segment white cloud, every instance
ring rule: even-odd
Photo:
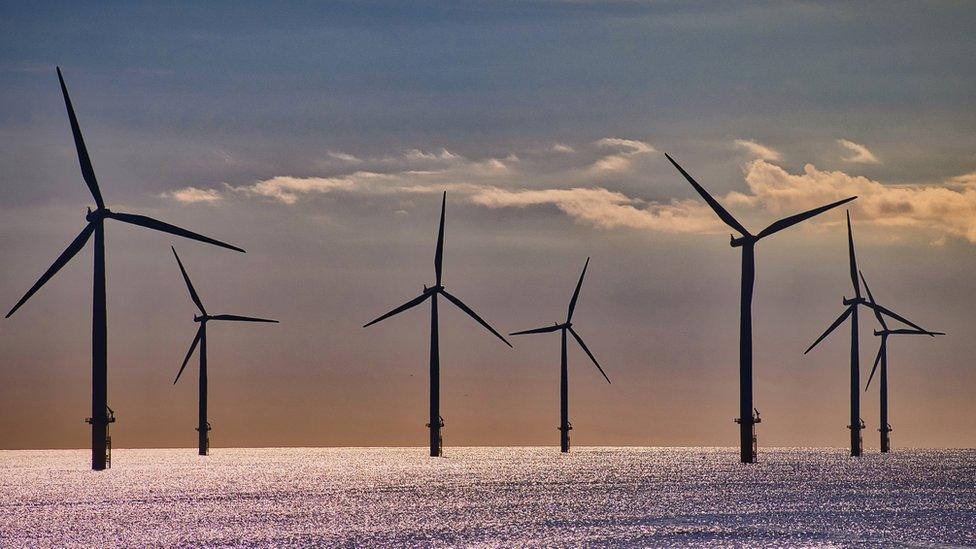
[[[172,199],[181,203],[215,203],[223,198],[220,192],[215,189],[201,189],[189,186],[184,188],[169,192],[163,193],[161,196]]]
[[[297,202],[299,195],[311,193],[324,193],[339,190],[353,190],[355,185],[352,179],[344,177],[332,178],[318,178],[314,177],[304,178],[285,176],[279,176],[247,186],[233,187],[233,189],[247,194],[263,196],[273,198],[287,204],[293,204]]]
[[[510,190],[493,187],[480,190],[470,196],[469,201],[491,208],[515,207],[520,208],[543,205],[553,205],[577,221],[589,224],[599,228],[610,229],[619,227],[670,232],[700,232],[719,229],[718,225],[711,211],[704,205],[695,201],[686,201],[645,205],[640,200],[602,188],[586,188],[527,190]]]
[[[837,143],[847,149],[851,154],[843,158],[844,162],[869,164],[880,164],[881,162],[874,154],[863,145],[844,139],[838,139]]]
[[[603,138],[596,141],[596,145],[603,148],[608,148],[617,150],[621,154],[626,154],[628,155],[655,152],[655,149],[647,143],[641,141],[617,138]]]
[[[735,146],[745,150],[754,157],[770,161],[777,161],[781,159],[781,154],[773,148],[763,145],[751,139],[735,139],[734,142]]]
[[[859,197],[851,205],[860,221],[868,221],[891,229],[899,228],[928,231],[962,237],[976,244],[976,188],[967,187],[957,190],[943,186],[889,186],[862,176],[853,176],[840,171],[822,171],[807,163],[802,174],[791,174],[782,168],[759,159],[747,165],[745,179],[751,193],[751,200],[774,213],[801,211],[854,195]]]
[[[552,155],[528,156],[522,160],[496,159],[473,160],[444,149],[434,153],[413,149],[399,155],[361,159],[370,168],[331,177],[299,177],[281,176],[227,189],[239,196],[265,197],[284,204],[295,204],[308,195],[331,193],[350,193],[379,196],[430,194],[448,190],[458,199],[489,208],[524,208],[552,206],[577,222],[604,229],[625,228],[676,233],[706,233],[727,231],[703,201],[697,199],[649,201],[605,188],[592,165],[579,169],[583,151],[554,162]],[[860,223],[884,226],[886,231],[925,231],[929,242],[943,244],[946,236],[962,237],[976,244],[976,172],[959,175],[937,185],[896,186],[839,171],[824,171],[808,163],[800,173],[792,173],[770,161],[759,159],[744,164],[745,189],[716,197],[748,226],[757,231],[774,219],[856,195],[860,197],[849,205]],[[167,193],[167,197],[182,203],[217,202],[228,195],[217,190],[190,187]],[[610,139],[601,146],[617,148],[614,153],[599,159],[606,165],[653,149]],[[806,225],[814,226],[838,221],[838,214],[831,212]],[[644,175],[620,173],[631,180],[646,183]]]
[[[654,148],[647,143],[641,141],[617,138],[603,138],[595,142],[596,146],[603,149],[609,149],[611,152],[595,161],[589,168],[594,172],[621,172],[629,169],[632,163],[631,156],[655,152]]]
[[[565,144],[557,142],[552,145],[550,150],[554,152],[561,153],[574,153],[575,149]]]
[[[326,152],[330,157],[347,163],[354,164],[358,164],[362,162],[361,159],[351,154],[346,153],[339,151],[332,151],[330,150]]]
[[[432,153],[424,151],[420,149],[412,149],[403,154],[403,157],[409,160],[443,161],[451,161],[459,159],[460,157],[444,148],[443,147],[439,153]]]

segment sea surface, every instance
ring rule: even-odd
[[[463,546],[486,547],[566,546],[727,547],[917,547],[976,546],[976,450],[899,450],[887,455],[869,454],[856,460],[841,449],[762,449],[757,465],[739,465],[737,450],[729,448],[577,448],[568,456],[549,448],[447,448],[443,459],[428,458],[424,448],[314,448],[214,449],[209,457],[197,457],[195,449],[114,450],[112,470],[90,472],[88,450],[0,451],[0,547],[233,546]]]

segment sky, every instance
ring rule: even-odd
[[[111,431],[115,447],[190,447],[196,444],[196,357],[175,387],[172,382],[195,332],[194,309],[168,246],[175,245],[208,311],[277,318],[281,324],[215,324],[208,330],[211,440],[214,446],[421,446],[426,444],[429,313],[420,307],[363,330],[362,325],[431,285],[440,193],[447,190],[444,285],[504,333],[561,321],[583,263],[591,258],[573,323],[614,383],[608,385],[579,349],[569,348],[570,415],[574,445],[733,445],[737,444],[739,250],[729,247],[728,231],[664,158],[670,153],[754,233],[780,217],[849,196],[860,267],[880,303],[947,337],[893,337],[889,346],[890,414],[894,447],[971,447],[976,445],[976,322],[976,54],[976,8],[967,2],[761,3],[526,1],[518,2],[183,3],[4,3],[0,12],[0,301],[12,306],[82,228],[91,199],[81,177],[54,67],[62,67],[106,202],[114,210],[150,215],[247,248],[245,255],[108,221],[109,404],[119,416]],[[845,446],[849,439],[849,329],[839,330],[807,356],[802,352],[842,311],[842,297],[851,295],[843,208],[760,242],[754,305],[755,393],[761,446]],[[86,448],[90,440],[91,245],[12,317],[0,322],[0,448]],[[514,337],[511,350],[457,310],[441,306],[441,387],[445,445],[556,445],[558,433],[559,334]],[[866,448],[878,448],[878,396],[875,384],[861,396]],[[878,350],[872,317],[861,314],[861,387]]]

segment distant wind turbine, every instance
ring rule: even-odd
[[[740,416],[735,421],[740,424],[740,458],[743,463],[754,463],[756,458],[756,447],[755,424],[761,422],[757,411],[754,417],[752,381],[752,300],[755,276],[755,264],[754,249],[757,242],[764,238],[854,199],[856,196],[845,199],[776,221],[755,235],[751,233],[737,220],[672,158],[668,154],[664,155],[695,189],[723,222],[739,233],[741,237],[730,236],[730,246],[742,248],[742,270],[740,304],[740,339],[739,343],[740,389]]]
[[[877,305],[861,272],[861,277],[869,296],[870,301],[874,308],[875,315],[883,330],[873,332],[875,335],[881,337],[880,347],[867,383],[865,390],[867,390],[880,363],[881,367],[880,378],[880,436],[881,452],[886,453],[890,451],[890,439],[889,434],[892,430],[888,420],[888,395],[887,372],[887,344],[889,335],[927,335],[932,336],[947,335],[943,332],[932,332],[923,329],[914,324],[908,323],[916,329],[890,329],[879,311],[884,309]]]
[[[442,196],[442,205],[434,263],[436,284],[429,288],[425,285],[421,294],[417,297],[364,325],[365,328],[418,305],[430,298],[431,304],[430,362],[429,424],[430,434],[430,456],[435,457],[442,455],[442,443],[441,430],[444,424],[439,411],[439,376],[440,372],[439,353],[437,296],[441,295],[475,320],[511,348],[512,346],[506,339],[459,299],[448,292],[442,284],[442,267],[446,198],[446,191]]]
[[[566,321],[561,324],[555,323],[551,326],[510,333],[509,335],[519,335],[545,333],[561,331],[560,403],[560,446],[563,453],[569,452],[570,444],[569,431],[573,429],[568,417],[568,379],[567,356],[567,332],[569,332],[577,342],[609,384],[610,380],[579,334],[573,328],[572,318],[588,264],[590,258],[587,258],[569,305]]]
[[[212,320],[223,321],[278,323],[277,320],[226,314],[210,315],[203,305],[174,247],[171,247],[192,300],[201,314],[194,316],[193,321],[200,324],[198,329],[174,382],[176,384],[198,344],[200,348],[199,357],[199,389],[198,412],[198,441],[199,455],[209,455],[209,432],[211,428],[207,418],[208,379],[207,374],[207,323]]]
[[[92,342],[92,416],[87,420],[92,426],[92,470],[103,470],[110,462],[110,439],[108,435],[109,424],[114,421],[114,414],[110,413],[107,403],[107,334],[105,266],[104,219],[111,219],[243,252],[241,248],[144,216],[111,211],[105,206],[70,98],[59,67],[57,72],[71,127],[83,177],[96,204],[96,210],[89,209],[86,219],[88,223],[50,267],[7,314],[8,318],[77,254],[94,233],[94,264]]]
[[[805,350],[804,354],[808,353],[849,317],[851,321],[850,382],[850,422],[849,426],[851,437],[851,455],[856,457],[863,454],[863,442],[861,431],[864,425],[859,412],[860,400],[858,306],[866,307],[873,310],[880,320],[882,313],[914,327],[910,321],[879,305],[865,300],[861,294],[850,216],[848,210],[847,215],[847,228],[850,274],[855,297],[851,299],[843,298],[842,302],[846,307],[842,314]]]

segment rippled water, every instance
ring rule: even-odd
[[[430,459],[421,448],[317,449],[218,449],[203,459],[192,450],[114,450],[114,469],[97,474],[88,470],[88,451],[0,451],[0,547],[53,546],[321,545],[326,546],[434,545],[489,546],[618,545],[663,546],[976,546],[976,450],[905,450],[853,460],[842,450],[806,449],[762,450],[760,464],[738,465],[736,449],[580,448],[563,457],[553,448],[448,448],[445,459]]]

